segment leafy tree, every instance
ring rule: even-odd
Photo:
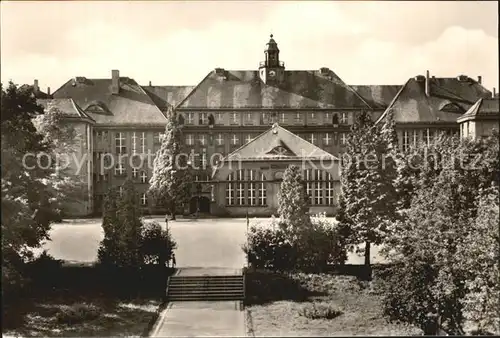
[[[175,110],[170,109],[167,114],[167,123],[161,147],[157,153],[154,162],[153,174],[150,183],[149,193],[156,199],[158,205],[164,205],[174,220],[178,209],[183,206],[189,201],[191,189],[191,172],[188,165],[188,159],[187,154],[183,152],[183,146],[182,133]]]
[[[394,266],[389,269],[383,286],[385,302],[385,313],[393,320],[401,320],[421,326],[423,330],[432,333],[429,327],[434,316],[440,317],[444,326],[453,334],[463,334],[466,317],[484,320],[493,313],[498,301],[484,301],[488,295],[495,294],[498,289],[498,259],[493,250],[498,250],[498,209],[498,203],[493,201],[498,195],[498,141],[493,138],[478,140],[460,140],[441,135],[434,145],[433,157],[421,157],[421,162],[432,160],[409,177],[413,187],[411,202],[407,208],[401,210],[401,218],[395,223],[391,237],[386,243],[386,250]],[[477,155],[483,155],[479,162]],[[489,193],[484,195],[485,188]]]
[[[2,280],[2,296],[21,286],[24,279],[22,275],[22,267],[25,261],[32,257],[32,249],[40,246],[42,242],[48,238],[51,222],[55,220],[57,216],[54,212],[55,195],[51,178],[54,168],[46,157],[40,157],[40,163],[44,166],[37,165],[37,156],[51,151],[51,144],[42,134],[38,133],[32,121],[34,117],[43,114],[43,108],[37,104],[30,90],[26,88],[22,89],[10,82],[7,88],[1,87],[1,129],[2,213],[2,253],[3,257]]]
[[[279,205],[278,210],[281,222],[280,224],[285,227],[292,239],[296,238],[299,234],[301,230],[311,226],[310,217],[308,213],[309,209],[307,202],[306,194],[299,167],[291,164],[285,171],[278,196]]]
[[[50,178],[51,181],[52,195],[57,197],[54,200],[54,207],[63,214],[69,208],[72,203],[78,203],[87,198],[87,187],[80,175],[76,175],[73,169],[76,165],[76,156],[78,156],[79,141],[81,136],[77,132],[72,123],[66,120],[64,114],[61,110],[49,103],[45,113],[34,118],[33,122],[39,133],[43,135],[45,140],[50,146],[50,152],[48,154],[55,165]]]
[[[463,264],[465,269],[469,274],[466,284],[468,292],[464,302],[464,308],[466,316],[472,322],[476,323],[478,331],[495,330],[500,333],[500,271],[499,267],[500,257],[499,216],[499,190],[497,185],[484,190],[479,198],[477,219],[469,224],[469,229],[463,241],[459,245],[457,253],[458,259]]]
[[[365,243],[364,253],[366,266],[370,268],[370,254],[371,244],[382,244],[389,234],[390,225],[396,218],[396,210],[397,196],[394,182],[397,176],[397,163],[395,157],[396,150],[394,124],[390,117],[382,126],[374,125],[368,113],[363,112],[358,117],[348,137],[346,151],[343,158],[347,160],[342,169],[341,180],[341,187],[343,203],[342,209],[345,224],[349,224],[351,236],[350,240],[351,244]]]

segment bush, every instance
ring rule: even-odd
[[[96,306],[92,304],[81,303],[70,306],[64,306],[56,316],[58,323],[62,324],[66,324],[70,325],[98,318],[103,312],[101,308]]]
[[[142,229],[141,240],[141,254],[143,257],[145,264],[157,264],[164,266],[166,261],[170,260],[172,256],[173,250],[177,248],[177,245],[168,229],[164,230],[157,221],[149,223],[145,223]]]
[[[341,241],[337,235],[337,228],[323,217],[311,218],[312,223],[309,227],[302,229],[292,238],[288,236],[287,225],[282,221],[273,220],[270,228],[265,228],[256,226],[252,226],[248,235],[248,244],[242,248],[248,256],[250,262],[254,268],[278,271],[303,270],[306,271],[323,271],[331,264],[340,264],[346,261],[346,253]]]
[[[307,303],[300,309],[299,313],[300,315],[309,319],[333,319],[341,315],[343,312],[334,308],[331,304],[323,303],[318,303],[314,302],[312,303]]]

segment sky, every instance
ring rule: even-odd
[[[272,32],[280,50],[280,58],[288,70],[315,70],[327,66],[348,84],[404,84],[408,78],[427,72],[437,77],[453,77],[464,74],[476,79],[482,76],[484,86],[490,90],[499,87],[498,50],[498,2],[474,1],[419,2],[371,1],[298,1],[294,2],[276,1],[203,1],[115,1],[111,2],[99,1],[18,2],[2,1],[0,5],[1,33],[1,83],[11,80],[16,84],[31,83],[37,78],[42,89],[50,87],[52,92],[74,77],[111,78],[111,69],[118,69],[121,76],[127,76],[146,86],[150,80],[153,85],[196,85],[215,67],[236,70],[256,70],[264,57],[264,48]]]

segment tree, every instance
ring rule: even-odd
[[[54,173],[54,165],[47,157],[39,155],[51,154],[51,144],[36,129],[32,121],[34,117],[43,114],[43,108],[37,104],[32,92],[26,88],[19,88],[11,82],[6,89],[1,85],[1,130],[2,212],[2,252],[3,258],[2,281],[2,294],[6,295],[21,286],[24,279],[22,275],[22,269],[24,262],[32,257],[32,249],[40,246],[43,241],[49,238],[50,225],[55,220],[54,205],[58,197],[54,194],[53,183],[50,176]],[[37,165],[37,155],[39,162]]]
[[[106,196],[104,204],[103,217],[103,222],[104,238],[100,246],[98,254],[100,263],[104,265],[137,269],[143,264],[143,259],[141,255],[141,248],[143,221],[142,221],[137,193],[131,180],[126,180],[122,187],[122,194],[120,197],[115,188],[111,189]]]
[[[87,186],[80,177],[72,170],[75,164],[78,148],[81,135],[78,134],[72,123],[65,120],[64,114],[61,110],[49,103],[45,113],[34,118],[33,122],[38,132],[43,135],[44,139],[50,146],[50,153],[47,154],[55,165],[54,170],[50,176],[52,192],[52,195],[57,197],[54,200],[54,207],[59,214],[64,214],[71,203],[78,203],[83,199],[87,199]]]
[[[397,196],[394,182],[397,176],[397,168],[395,156],[397,146],[393,121],[390,115],[383,125],[374,125],[368,113],[362,112],[358,117],[348,137],[346,151],[344,158],[348,160],[342,168],[341,179],[341,187],[343,203],[344,224],[349,224],[351,236],[350,240],[351,244],[365,243],[364,253],[365,259],[365,265],[370,271],[370,254],[371,244],[382,244],[389,234],[390,224],[397,218],[396,210]]]
[[[388,269],[388,274],[383,284],[385,313],[393,320],[400,320],[420,325],[425,332],[434,333],[429,329],[433,317],[440,317],[443,325],[453,334],[464,334],[464,320],[468,317],[488,323],[487,318],[493,319],[499,299],[492,300],[488,296],[498,294],[498,236],[498,143],[494,137],[477,140],[460,140],[441,135],[435,143],[431,158],[425,155],[420,159],[425,165],[412,174],[411,183],[413,187],[411,202],[407,208],[401,210],[401,218],[396,222],[392,234],[386,243],[389,259],[394,265]],[[479,162],[477,155],[481,155]]]
[[[278,208],[278,212],[280,216],[280,224],[285,227],[292,238],[296,238],[301,230],[310,226],[310,218],[308,212],[309,208],[307,204],[307,200],[305,190],[300,171],[298,166],[291,165],[285,170],[278,197],[279,204]]]
[[[149,192],[157,202],[157,204],[164,205],[174,220],[179,207],[182,207],[189,201],[191,188],[191,176],[188,164],[188,158],[187,154],[183,152],[183,146],[182,133],[175,110],[170,109],[167,114],[167,123],[161,146],[156,155],[154,162],[153,174],[150,183]]]
[[[464,310],[467,318],[476,324],[478,332],[495,329],[500,333],[500,271],[499,266],[500,258],[499,215],[499,200],[500,196],[498,186],[493,186],[482,191],[478,199],[478,213],[476,219],[470,223],[468,232],[464,240],[459,245],[457,252],[458,260],[464,264],[464,268],[469,274],[466,284],[468,292],[465,298]]]

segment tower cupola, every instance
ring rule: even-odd
[[[266,44],[266,48],[264,51],[265,57],[265,61],[260,62],[259,69],[259,74],[262,81],[267,84],[278,84],[282,82],[284,78],[284,68],[285,70],[284,62],[279,61],[279,49],[277,44],[273,37],[271,33],[269,42]]]

